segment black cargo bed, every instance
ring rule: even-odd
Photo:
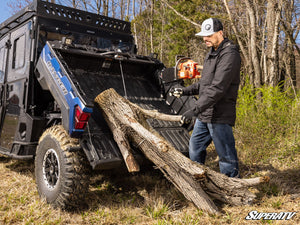
[[[146,109],[155,109],[162,113],[171,114],[173,113],[171,106],[167,104],[161,94],[155,72],[162,65],[153,61],[128,58],[124,57],[121,61],[112,56],[95,54],[95,55],[90,54],[86,55],[70,53],[65,50],[57,50],[61,61],[66,65],[68,71],[84,100],[90,104],[94,104],[94,100],[96,96],[105,90],[112,88],[116,90],[121,96],[125,96],[125,88],[126,90],[127,98],[132,102]],[[91,164],[96,168],[105,169],[115,165],[112,163],[122,161],[122,157],[114,140],[110,131],[99,110],[94,106],[92,117],[84,134],[81,142],[90,160],[95,162]],[[148,123],[156,130],[177,149],[187,156],[188,152],[188,145],[189,135],[187,130],[181,127],[178,122],[171,122],[159,121],[155,119],[149,119]],[[123,77],[121,71],[121,65],[122,67]]]

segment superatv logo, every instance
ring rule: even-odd
[[[266,213],[254,211],[251,211],[246,217],[245,219],[248,220],[261,220],[259,219],[268,220],[289,220],[297,213],[295,212],[289,212],[271,213]]]

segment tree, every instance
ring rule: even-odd
[[[110,0],[47,0],[60,4],[120,19],[125,19],[132,22],[132,28],[139,54],[148,55],[152,52],[156,52],[167,67],[175,65],[174,59],[176,55],[183,55],[191,57],[202,65],[205,54],[208,50],[204,44],[199,43],[200,39],[194,36],[200,29],[199,25],[207,18],[214,17],[221,19],[224,25],[226,35],[240,46],[242,61],[242,79],[248,79],[256,88],[265,85],[277,86],[282,80],[286,80],[285,86],[295,86],[295,49],[300,55],[300,50],[296,43],[296,40],[300,30],[300,5],[299,1],[289,0],[216,0],[211,1],[201,0],[178,1],[174,0]],[[9,5],[14,14],[33,0],[10,0]]]
[[[294,48],[298,49],[295,42],[299,28],[299,22],[292,25],[292,21],[298,21],[297,9],[296,4],[293,0],[286,1],[278,0],[257,0],[231,1],[223,0],[224,4],[227,9],[228,16],[235,35],[238,39],[242,51],[242,56],[245,67],[243,68],[244,74],[248,74],[250,82],[256,87],[259,87],[263,84],[274,86],[278,85],[280,81],[293,76],[282,76],[282,73],[286,73],[291,74],[292,69],[295,65],[294,54]],[[280,54],[285,47],[289,46],[289,50],[290,54]],[[288,82],[290,85],[294,82]],[[283,63],[287,61],[290,63]]]

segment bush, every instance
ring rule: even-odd
[[[235,129],[235,136],[240,158],[246,163],[261,162],[267,162],[272,157],[276,157],[279,159],[283,159],[289,156],[291,157],[298,152],[299,154],[300,142],[300,137],[299,133],[300,127],[299,123],[300,119],[300,108],[299,95],[295,96],[291,89],[284,91],[281,90],[281,86],[271,87],[264,86],[261,88],[256,89],[247,83],[239,92],[237,103],[237,117]]]

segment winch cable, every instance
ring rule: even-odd
[[[125,99],[128,99],[127,94],[125,82],[123,71],[122,66],[121,60],[119,60],[121,74],[123,85],[124,91],[125,97],[124,95]]]

